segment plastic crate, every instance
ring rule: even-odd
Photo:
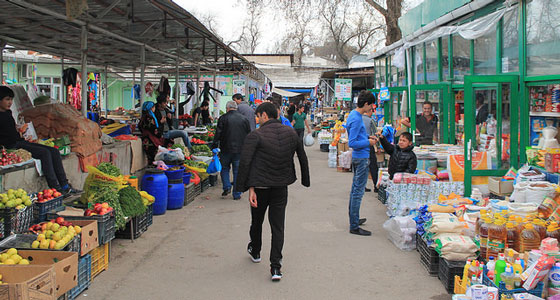
[[[40,223],[45,221],[48,219],[47,214],[51,211],[58,211],[64,209],[63,202],[64,197],[62,196],[41,203],[37,201],[34,202],[34,209],[33,213],[34,217],[33,219],[35,223]]]
[[[32,205],[19,210],[12,208],[8,208],[0,209],[0,217],[3,229],[0,233],[0,240],[5,238],[13,234],[24,233],[28,232],[29,228],[32,223],[34,206]]]
[[[388,196],[385,186],[380,186],[378,190],[378,199],[382,204],[386,204]]]
[[[420,241],[418,241],[417,245],[420,255],[421,262],[427,270],[430,276],[437,276],[439,269],[439,254],[433,249],[428,246],[426,241],[422,238],[420,238]]]
[[[466,261],[449,261],[441,257],[439,263],[439,268],[438,277],[446,289],[448,293],[452,294],[454,292],[455,282],[455,276],[462,276],[464,268]]]
[[[82,292],[89,288],[91,284],[92,256],[87,254],[79,259],[78,266],[78,285],[66,293],[66,299],[72,300],[79,296]]]
[[[201,193],[207,191],[210,186],[210,180],[211,179],[207,178],[203,180],[202,179],[200,186],[201,189]]]
[[[197,184],[196,185],[195,183],[194,188],[195,197],[200,195],[201,193],[201,183]]]
[[[80,252],[81,248],[81,240],[80,235],[76,235],[64,248],[56,250],[54,249],[45,249],[31,248],[31,243],[37,239],[37,235],[33,234],[13,234],[8,237],[0,242],[0,250],[5,250],[11,248],[21,249],[28,250],[40,250],[55,251]]]
[[[195,184],[191,182],[185,187],[185,199],[184,204],[185,206],[193,202],[197,194],[195,190],[196,188]]]
[[[147,224],[151,214],[153,220],[153,204],[147,207],[146,212],[139,216],[132,218],[126,225],[124,229],[116,231],[115,236],[116,238],[125,239],[136,239],[140,237],[147,229],[149,225]],[[131,230],[131,225],[132,227],[132,233]]]
[[[151,226],[153,223],[153,204],[152,204],[147,207],[147,227]]]
[[[506,289],[504,282],[500,282],[499,287],[491,280],[487,276],[487,269],[485,265],[483,272],[484,273],[483,278],[483,284],[490,287],[497,287],[498,289],[498,299],[501,299],[502,295],[509,295],[521,293],[528,293],[535,296],[542,297],[544,289],[544,284],[542,281],[538,283],[535,289],[529,291],[523,288],[519,288],[510,290]]]
[[[116,225],[115,224],[115,217],[113,213],[108,213],[103,215],[83,216],[63,216],[67,221],[76,220],[96,220],[98,227],[98,239],[100,245],[106,244],[115,238]],[[51,219],[55,218],[59,216],[57,211],[51,211],[47,213],[47,219]]]
[[[99,274],[103,271],[108,269],[109,263],[109,244],[105,244],[94,249],[89,253],[91,256],[91,278],[92,280]]]
[[[209,182],[210,186],[214,186],[218,184],[218,176],[216,175],[210,175],[208,179],[209,179]]]

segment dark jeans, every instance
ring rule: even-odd
[[[377,159],[374,147],[370,147],[369,169],[370,174],[372,178],[373,183],[375,189],[378,179],[378,168]]]
[[[287,187],[277,187],[266,189],[261,189],[255,188],[255,192],[257,196],[257,208],[251,207],[251,211],[252,221],[250,229],[251,246],[256,253],[260,253],[262,245],[262,226],[267,207],[269,207],[268,217],[271,229],[272,236],[270,256],[270,264],[271,268],[281,268],[282,252],[284,240],[285,211],[287,203],[288,190]]]
[[[356,230],[359,226],[359,214],[362,198],[364,193],[368,178],[368,172],[369,158],[352,158],[352,167],[354,171],[353,180],[350,196],[349,205],[349,216],[350,230]]]
[[[295,129],[296,132],[297,133],[301,140],[303,140],[305,131],[305,128],[299,128]]]
[[[220,155],[220,162],[222,166],[221,174],[221,178],[223,186],[223,190],[229,190],[233,187],[233,197],[236,199],[241,197],[242,193],[236,192],[235,187],[238,171],[240,159],[240,153],[229,153],[221,152]],[[230,177],[230,164],[233,170],[233,183],[231,182]]]
[[[68,182],[62,163],[62,159],[58,150],[52,147],[24,141],[18,141],[15,146],[17,148],[21,148],[27,150],[32,154],[32,157],[41,161],[42,169],[47,181],[49,187],[59,190],[63,187],[68,184]]]

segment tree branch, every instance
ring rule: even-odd
[[[373,0],[365,0],[365,1],[380,13],[384,16],[387,16],[388,14],[388,13],[387,9],[386,9],[379,4]]]

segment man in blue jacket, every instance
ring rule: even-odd
[[[362,115],[371,109],[372,105],[375,101],[375,97],[370,91],[362,90],[358,97],[358,107],[350,113],[346,123],[346,129],[348,133],[349,143],[349,147],[353,149],[352,156],[352,167],[354,172],[352,188],[350,193],[349,208],[350,232],[352,234],[367,236],[371,235],[371,232],[361,228],[358,226],[366,222],[366,218],[360,219],[359,214],[362,199],[368,179],[369,164],[370,146],[374,145],[376,141],[374,137],[368,136],[363,122]]]

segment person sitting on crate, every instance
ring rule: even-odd
[[[400,135],[399,140],[397,145],[393,145],[387,141],[387,139],[381,134],[378,135],[379,140],[384,149],[386,153],[390,155],[388,167],[388,172],[390,176],[390,179],[393,179],[394,174],[403,172],[408,173],[415,173],[417,166],[417,158],[413,150],[412,134],[408,132],[405,132]]]
[[[154,113],[157,120],[159,120],[160,130],[162,131],[162,135],[164,139],[174,140],[176,138],[181,138],[183,142],[184,146],[188,148],[190,152],[192,152],[192,148],[187,132],[182,130],[173,130],[173,117],[168,108],[169,95],[165,94],[160,94],[157,98],[157,102],[156,109]]]
[[[69,184],[62,162],[62,158],[58,149],[51,147],[34,143],[24,140],[18,130],[10,109],[13,103],[14,93],[8,86],[0,86],[0,129],[0,146],[10,149],[24,149],[30,152],[32,157],[41,161],[42,170],[45,175],[49,188],[53,188],[59,191],[65,196],[77,192]]]
[[[161,130],[160,123],[157,118],[155,114],[156,107],[154,103],[155,102],[147,101],[143,104],[142,110],[142,114],[141,119],[139,125],[140,130],[142,134],[142,142],[143,148],[147,156],[149,165],[152,165],[159,146],[165,147],[170,144],[171,141],[167,140],[163,137],[163,131]]]

